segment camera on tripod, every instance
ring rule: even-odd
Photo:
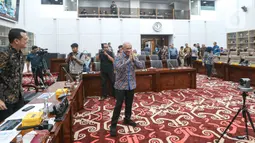
[[[249,122],[252,128],[254,133],[255,133],[255,128],[250,114],[247,108],[246,103],[246,97],[248,96],[248,92],[254,91],[252,87],[250,87],[250,79],[248,78],[241,78],[239,81],[239,85],[238,87],[240,91],[242,91],[243,104],[241,108],[238,110],[236,114],[231,121],[219,138],[217,143],[219,143],[219,142],[224,135],[226,133],[237,117],[239,113],[242,113],[242,117],[244,118],[245,124],[245,129],[246,135],[244,136],[237,136],[237,139],[245,139],[249,140],[248,127],[248,122]]]

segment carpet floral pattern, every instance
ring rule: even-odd
[[[112,115],[115,103],[115,99],[111,98],[104,101],[99,101],[99,97],[92,97],[88,98],[84,105],[84,110],[77,113],[74,117],[74,123],[73,128],[75,141],[85,143],[212,143],[216,141],[234,116],[242,104],[242,99],[241,92],[236,88],[239,84],[215,78],[209,80],[203,75],[197,75],[197,89],[183,89],[164,91],[158,93],[152,92],[140,93],[136,93],[134,98],[132,119],[139,125],[136,127],[127,126],[122,124],[124,117],[124,107],[123,109],[118,124],[118,133],[117,137],[110,137],[109,130]],[[244,140],[238,140],[236,136],[245,135],[245,129],[244,118],[243,120],[240,113],[235,122],[234,122],[225,136],[220,142],[233,143],[249,142]],[[251,96],[247,97],[247,105],[253,121],[255,121],[255,99],[251,93]],[[250,140],[254,140],[255,133],[254,135],[249,122],[249,128]]]

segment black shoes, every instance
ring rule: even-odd
[[[117,133],[116,126],[110,126],[110,136],[115,137],[116,137],[116,133],[117,135],[116,131]]]
[[[124,124],[125,125],[129,125],[135,127],[136,127],[136,123],[130,119],[124,119],[123,125]]]
[[[110,136],[112,137],[116,137],[117,133],[117,127],[112,125],[110,127]],[[137,124],[133,121],[130,119],[124,119],[124,120],[123,124],[126,125],[130,125],[131,126],[136,127]]]

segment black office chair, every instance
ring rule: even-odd
[[[167,62],[167,67],[170,68],[175,68],[179,66],[177,59],[168,59]]]
[[[151,67],[156,68],[163,68],[163,65],[161,60],[151,60],[150,63],[151,63]]]
[[[25,90],[23,96],[25,105],[26,104],[28,103],[41,94],[43,93],[41,92],[37,92],[40,90],[34,85],[23,85],[23,88],[27,89]]]
[[[137,56],[140,62],[141,61],[146,61],[146,55],[139,55],[141,56]]]
[[[94,62],[93,64],[94,68],[93,71],[100,71],[100,62]]]
[[[146,51],[145,50],[145,55],[148,56],[150,55],[150,52]]]
[[[145,61],[139,61],[142,63],[143,67],[142,69],[146,69]]]
[[[158,55],[150,55],[149,58],[150,56],[150,60],[159,60],[159,59]]]

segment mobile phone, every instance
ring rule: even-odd
[[[29,106],[25,108],[21,111],[26,112],[34,108],[36,106]]]

